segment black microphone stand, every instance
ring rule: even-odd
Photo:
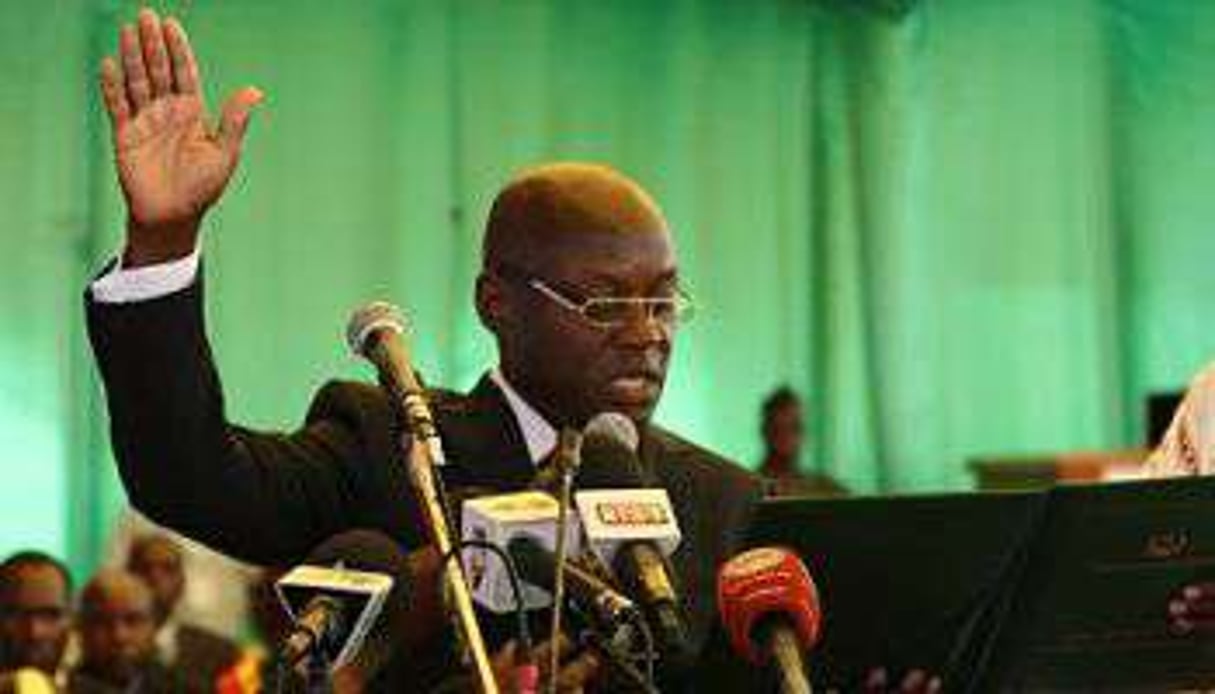
[[[333,690],[330,674],[330,661],[323,648],[317,648],[311,653],[307,660],[305,679],[307,694],[332,694]]]

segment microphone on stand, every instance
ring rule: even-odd
[[[680,599],[665,560],[678,546],[682,536],[666,490],[647,485],[636,451],[639,438],[632,421],[619,413],[605,413],[595,417],[584,431],[583,462],[577,481],[576,503],[588,544],[597,556],[612,569],[629,594],[640,603],[653,631],[666,664],[677,672],[690,664],[692,656],[690,643],[680,609]]]
[[[385,302],[373,302],[355,311],[348,324],[347,340],[351,350],[372,362],[395,410],[403,419],[407,429],[400,442],[408,464],[408,474],[431,541],[442,557],[449,557],[454,550],[448,513],[444,503],[441,479],[434,468],[446,463],[440,437],[423,390],[412,368],[408,348],[402,337],[405,331],[405,320],[396,307]],[[474,612],[471,597],[460,562],[452,562],[444,572],[445,585],[451,600],[453,614],[480,690],[488,694],[497,694],[498,688],[481,631]]]
[[[803,653],[812,648],[819,638],[821,614],[817,590],[803,562],[791,550],[775,547],[764,547],[743,552],[724,563],[719,570],[717,589],[721,618],[733,649],[753,665],[772,663],[780,678],[782,692],[786,694],[808,694],[812,691],[807,673]]]
[[[364,674],[368,676],[386,662],[401,641],[401,621],[407,610],[410,569],[405,553],[383,533],[366,530],[353,530],[331,537],[309,553],[305,564],[294,568],[275,583],[276,592],[292,620],[292,628],[280,647],[280,659],[291,668],[310,657],[330,672],[356,659]]]

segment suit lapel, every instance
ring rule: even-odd
[[[528,485],[534,474],[534,468],[517,421],[503,395],[488,376],[483,376],[473,390],[466,396],[453,396],[436,408],[436,415],[450,465],[444,472],[444,481],[457,486],[489,486],[497,488],[518,488]]]

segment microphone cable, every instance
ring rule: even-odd
[[[517,566],[511,556],[502,548],[488,541],[476,539],[463,539],[454,543],[451,549],[442,557],[438,577],[438,587],[440,595],[444,595],[444,589],[446,582],[446,575],[450,569],[452,560],[460,556],[464,550],[472,548],[485,550],[498,557],[506,569],[513,599],[516,622],[516,636],[520,646],[520,653],[524,655],[527,661],[531,661],[534,648],[534,644],[526,613],[522,583]]]

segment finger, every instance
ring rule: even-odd
[[[149,83],[139,42],[135,29],[130,25],[124,25],[120,31],[120,52],[122,63],[122,71],[125,77],[127,97],[134,113],[144,108],[151,100],[151,88]]]
[[[556,647],[559,659],[563,658],[569,654],[573,647],[573,645],[569,638],[562,634],[557,638],[551,638],[545,641],[535,649],[533,656],[535,661],[540,664],[542,668],[547,669],[553,649]]]
[[[942,691],[943,685],[941,678],[937,677],[932,677],[928,682],[925,689],[927,694],[938,694]]]
[[[601,665],[599,658],[592,652],[586,651],[570,662],[562,667],[558,675],[557,684],[558,690],[565,692],[581,691],[597,674]]]
[[[1184,587],[1182,591],[1182,597],[1187,600],[1192,601],[1196,601],[1206,599],[1215,599],[1215,584],[1207,583],[1202,583],[1198,584],[1192,584]]]
[[[223,106],[220,123],[217,135],[220,145],[233,156],[239,153],[251,114],[251,110],[264,99],[261,91],[252,87],[246,87],[233,94]]]
[[[925,673],[921,670],[912,670],[904,677],[899,690],[904,693],[913,694],[920,691],[925,685],[927,677]]]
[[[188,38],[183,27],[175,18],[167,18],[163,23],[165,43],[169,53],[176,92],[183,94],[199,94],[199,85],[200,81],[198,67]]]
[[[885,690],[887,683],[887,671],[883,668],[874,668],[867,673],[863,687],[865,692],[880,692]]]
[[[126,122],[130,115],[130,108],[123,85],[123,78],[116,62],[112,57],[107,56],[102,60],[100,74],[100,85],[105,105],[113,126],[116,129]]]
[[[152,9],[144,8],[139,13],[138,22],[140,43],[151,86],[153,98],[171,94],[173,77],[170,68],[169,58],[159,17]]]
[[[1215,618],[1215,598],[1208,597],[1200,600],[1192,600],[1172,601],[1169,609],[1173,612],[1175,604],[1180,603],[1180,614],[1197,618],[1204,618],[1208,619]]]

